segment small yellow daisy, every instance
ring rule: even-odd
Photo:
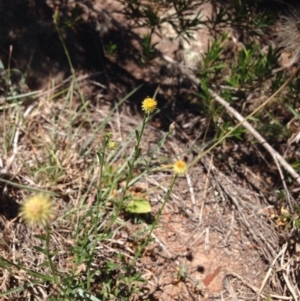
[[[142,103],[142,110],[146,111],[144,112],[148,114],[149,114],[155,111],[157,107],[157,101],[149,97],[147,97],[147,99],[146,97]]]
[[[181,160],[178,161],[174,164],[173,169],[174,173],[179,176],[184,176],[186,174],[187,170],[187,166],[185,162]]]
[[[32,196],[27,199],[23,204],[20,211],[20,216],[24,219],[26,223],[31,225],[35,224],[39,224],[39,223],[44,225],[48,223],[53,216],[53,206],[52,202],[49,197],[50,196],[40,193]]]
[[[117,143],[114,141],[110,141],[108,144],[108,148],[111,150],[115,150],[117,146]]]

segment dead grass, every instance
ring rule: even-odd
[[[156,300],[168,300],[174,298],[217,298],[235,295],[237,299],[247,296],[248,300],[273,295],[274,283],[280,283],[282,272],[272,272],[272,284],[266,275],[268,268],[267,262],[271,262],[280,254],[279,237],[274,222],[270,221],[272,209],[262,192],[254,191],[252,186],[238,179],[232,180],[230,174],[225,175],[211,160],[204,159],[202,164],[191,169],[185,179],[179,181],[163,214],[160,227],[155,233],[155,242],[148,248],[137,267],[149,282],[148,286]],[[14,187],[7,183],[2,183],[2,200],[17,199],[19,204],[30,193],[30,189],[47,191],[54,196],[57,215],[51,226],[51,249],[58,251],[54,261],[58,270],[65,274],[72,274],[83,282],[86,267],[83,263],[76,265],[72,248],[80,243],[80,237],[91,227],[88,212],[95,202],[99,177],[99,168],[95,158],[106,132],[112,132],[114,139],[119,142],[121,147],[112,160],[114,166],[118,169],[131,152],[132,144],[128,138],[139,123],[138,118],[130,118],[122,112],[122,107],[115,113],[87,102],[82,102],[76,95],[76,90],[64,90],[59,95],[54,88],[34,101],[30,112],[23,118],[27,106],[20,105],[10,111],[0,131],[7,134],[2,137],[2,161],[11,163],[8,172],[10,181],[20,183],[22,187]],[[1,257],[12,262],[21,262],[25,269],[3,270],[1,277],[1,287],[4,292],[31,282],[30,270],[47,275],[50,271],[41,265],[46,259],[34,246],[42,246],[41,241],[34,236],[44,234],[43,228],[28,228],[17,217],[17,208],[12,216],[3,208],[1,221],[2,239]],[[144,232],[148,225],[135,225],[134,220],[122,217],[112,229],[112,237],[103,241],[99,241],[92,266],[105,269],[108,257],[118,264],[123,263],[117,259],[120,254],[129,259],[133,258],[141,237],[138,231]],[[168,188],[170,177],[161,167],[156,173],[144,177],[141,189],[148,194],[155,214]],[[59,294],[56,287],[36,283],[32,288],[14,296],[14,300],[29,300],[32,296],[41,301]],[[162,147],[159,159],[153,158],[158,163],[186,151],[186,145],[179,143],[174,136]],[[162,133],[150,125],[146,130],[142,145],[144,155],[149,154],[149,148],[162,138]],[[110,207],[102,207],[100,217],[100,225],[107,223],[107,215],[111,211]],[[188,270],[186,278],[178,277],[178,269],[184,267]],[[94,283],[94,290],[103,288],[100,283]],[[266,284],[259,290],[266,276]],[[20,132],[16,140],[17,128]],[[286,252],[281,252],[282,258]]]
[[[125,82],[95,82],[90,73],[81,71],[76,80],[68,79],[56,86],[51,83],[42,90],[19,99],[8,99],[9,103],[1,102],[0,149],[1,168],[0,197],[0,292],[16,289],[6,300],[59,300],[63,289],[72,291],[77,300],[85,300],[80,290],[87,279],[87,254],[95,242],[95,252],[91,261],[92,271],[98,271],[90,291],[112,300],[135,300],[299,300],[299,232],[286,230],[287,221],[278,216],[285,209],[292,214],[292,207],[299,202],[290,184],[284,191],[288,203],[285,207],[274,191],[280,185],[278,168],[261,149],[244,141],[240,143],[225,142],[191,168],[186,176],[178,181],[150,243],[130,273],[125,269],[132,261],[161,205],[171,182],[170,165],[180,156],[191,162],[210,144],[200,141],[209,126],[208,119],[196,116],[192,106],[191,112],[178,112],[176,134],[168,138],[157,153],[152,154],[165,133],[161,130],[164,117],[168,125],[172,120],[172,114],[156,115],[147,126],[141,144],[142,154],[134,173],[136,183],[129,190],[130,195],[146,196],[154,209],[151,215],[133,216],[122,211],[107,233],[107,227],[114,212],[114,202],[118,202],[120,190],[124,185],[127,162],[133,153],[135,130],[140,124],[141,118],[134,103],[141,103],[140,95],[149,91],[141,89],[120,100],[115,94],[125,94]],[[55,202],[56,219],[51,223],[51,252],[57,252],[53,257],[62,286],[53,283],[50,268],[42,264],[48,259],[36,247],[45,247],[38,235],[45,235],[44,227],[28,228],[18,216],[19,206],[27,196],[34,191],[44,191],[51,194]],[[123,67],[134,77],[129,79],[138,86],[142,77],[145,83],[153,81],[162,83],[158,97],[159,106],[164,106],[163,97],[174,99],[175,81],[169,73],[160,80],[155,70],[168,64],[158,58],[149,70],[128,60]],[[106,200],[95,213],[100,172],[96,154],[101,149],[105,135],[110,132],[119,145],[116,152],[109,155],[103,192]],[[143,283],[131,280],[138,271],[149,282]],[[108,283],[117,296],[109,296]],[[115,74],[114,79],[125,77],[127,73]],[[93,225],[93,216],[97,217],[98,223]],[[143,161],[152,156],[151,163]]]

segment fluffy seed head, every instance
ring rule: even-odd
[[[279,27],[278,30],[279,46],[283,48],[286,51],[290,51],[295,57],[299,57],[300,53],[300,10],[293,10],[289,15],[282,17],[282,19]]]
[[[142,103],[142,110],[146,111],[144,112],[148,114],[149,114],[155,111],[157,107],[157,101],[149,97],[147,97],[147,99],[146,97]]]
[[[24,219],[26,223],[32,225],[37,224],[41,224],[45,225],[46,224],[50,221],[53,216],[53,205],[51,200],[50,200],[49,196],[41,193],[33,195],[26,200],[25,201],[22,206],[20,212],[20,216]]]

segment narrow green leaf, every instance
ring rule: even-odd
[[[1,293],[0,292],[0,297],[2,297],[12,294],[18,293],[24,290],[24,287],[22,286],[18,286],[20,287],[16,287],[5,292]]]
[[[47,240],[47,236],[45,235],[34,235],[34,237],[39,239],[45,241]]]
[[[32,247],[37,251],[43,254],[47,255],[46,251],[44,251],[46,250],[42,248],[37,246]]]

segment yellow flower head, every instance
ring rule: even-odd
[[[20,211],[20,216],[24,219],[27,224],[39,224],[39,223],[44,225],[48,223],[53,216],[53,206],[52,202],[48,196],[44,194],[40,193],[32,196],[27,199],[23,204]]]
[[[146,97],[142,103],[142,110],[146,112],[145,113],[149,114],[155,111],[157,107],[157,101],[149,97],[147,97],[147,99]]]
[[[117,146],[117,143],[114,141],[110,141],[108,144],[108,149],[113,150],[115,150]]]
[[[174,164],[173,169],[174,173],[179,176],[184,176],[186,174],[187,170],[187,166],[185,162],[181,160],[178,161]]]

